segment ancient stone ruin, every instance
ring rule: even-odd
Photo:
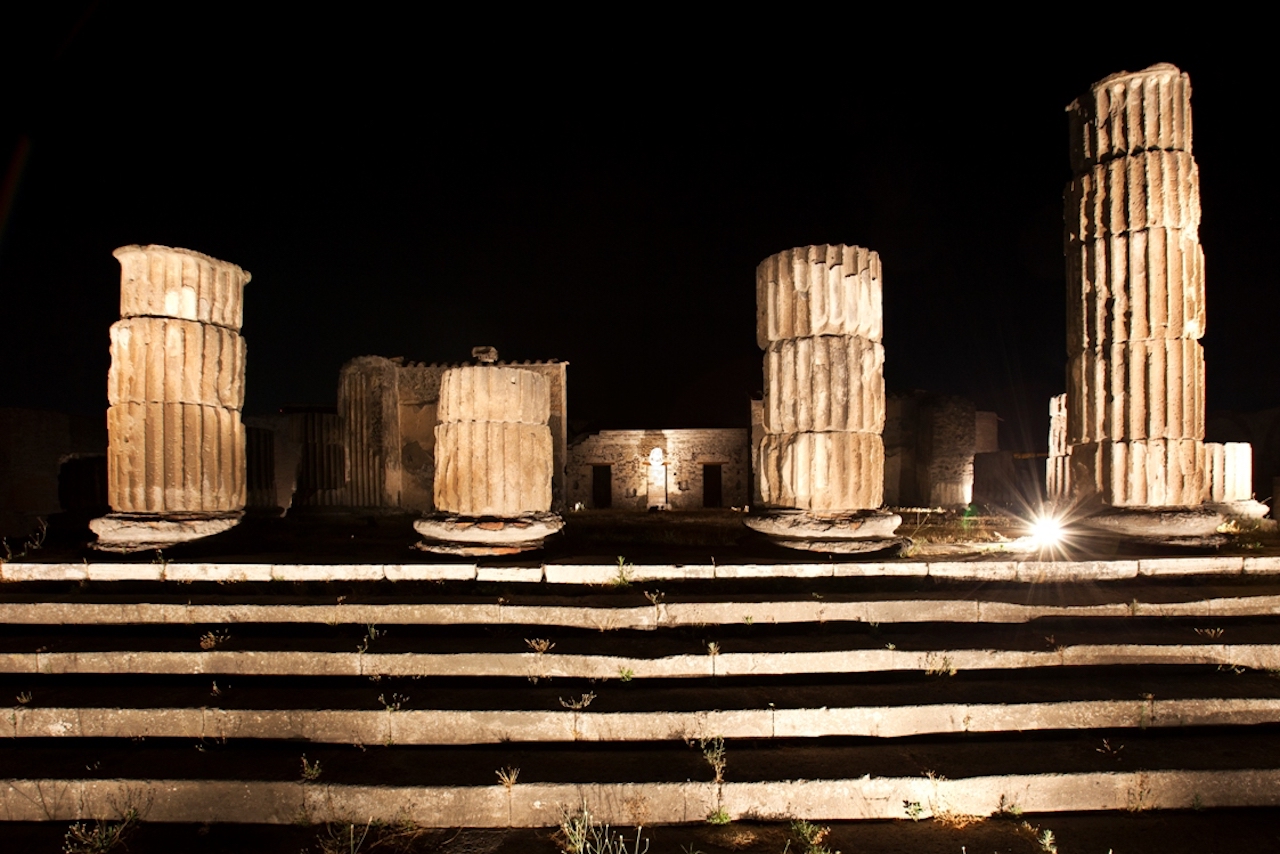
[[[684,510],[744,506],[750,504],[749,441],[747,429],[722,428],[718,429],[605,430],[579,438],[570,447],[566,480],[569,505],[586,509],[606,509],[645,511],[652,509]]]
[[[840,552],[876,550],[887,546],[901,518],[878,511],[883,499],[885,453],[881,435],[885,421],[880,263],[877,253],[855,246],[817,245],[788,250],[765,259],[757,268],[757,343],[764,351],[763,437],[759,449],[758,474],[763,511],[747,520],[748,525],[791,547]]]
[[[549,425],[551,397],[547,379],[535,371],[492,364],[496,359],[476,365],[449,369],[441,377],[435,443],[434,504],[437,512],[414,523],[423,538],[422,549],[455,554],[485,555],[513,553],[540,547],[546,537],[562,528],[563,520],[552,512],[553,441]]]
[[[1090,524],[1128,535],[1173,538],[1213,535],[1222,517],[1200,506],[1206,497],[1204,358],[1200,341],[1205,329],[1204,264],[1198,237],[1200,207],[1197,165],[1193,157],[1189,77],[1170,64],[1159,64],[1136,73],[1124,72],[1105,78],[1069,106],[1072,179],[1065,194],[1069,360],[1066,411],[1070,485],[1074,500],[1095,511]]]
[[[111,327],[111,366],[108,376],[108,498],[112,513],[91,523],[99,549],[118,550],[159,547],[215,534],[238,524],[246,501],[245,436],[242,421],[246,347],[241,334],[244,288],[251,276],[236,265],[185,249],[132,245],[114,251],[122,266],[121,319]]]

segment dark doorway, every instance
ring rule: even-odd
[[[593,507],[597,509],[606,509],[612,507],[612,473],[610,465],[593,465],[592,500]]]
[[[58,475],[58,499],[63,511],[74,514],[94,515],[109,512],[107,484],[107,459],[105,455],[94,455],[68,458],[61,464]]]
[[[703,464],[703,506],[709,508],[718,508],[723,506],[722,485],[722,464]]]

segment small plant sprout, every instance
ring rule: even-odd
[[[201,636],[199,642],[200,648],[206,651],[215,649],[225,643],[229,638],[229,631],[224,630],[219,632],[215,631],[208,631]]]
[[[632,565],[622,556],[617,556],[617,572],[615,576],[611,581],[612,586],[617,587],[629,587],[631,583],[632,569]]]
[[[512,789],[518,779],[520,772],[520,768],[507,766],[496,771],[497,778],[501,785],[508,790]]]
[[[1218,627],[1214,628],[1195,628],[1194,631],[1199,636],[1211,639],[1220,639],[1224,633],[1224,629]]]
[[[727,757],[723,737],[717,736],[712,738],[704,738],[699,740],[699,745],[706,760],[713,771],[715,781],[718,785],[724,782],[724,773],[727,766]]]
[[[905,814],[914,821],[919,821],[924,812],[923,805],[918,801],[903,800]]]
[[[567,854],[647,854],[649,847],[649,839],[642,837],[642,827],[637,825],[635,839],[630,843],[606,824],[599,823],[591,813],[584,800],[578,812],[572,812],[562,808],[559,828],[554,838],[561,850]]]
[[[731,823],[732,819],[730,815],[721,807],[708,814],[706,819],[709,824],[721,826]]]
[[[1054,833],[1048,829],[1044,829],[1037,838],[1037,840],[1042,850],[1048,854],[1057,854],[1058,850]]]
[[[525,643],[529,647],[531,651],[538,655],[544,655],[555,647],[555,643],[543,638],[536,638],[532,639],[525,639]]]
[[[656,590],[652,591],[645,591],[644,594],[647,600],[656,607],[663,603],[665,594],[660,590]]]
[[[619,667],[619,679],[623,682],[630,682],[634,677],[634,670],[626,667]]]
[[[749,614],[744,616],[743,621],[745,625],[749,626],[753,625],[754,619],[752,615]]]
[[[321,763],[317,760],[313,762],[309,762],[304,753],[301,758],[302,772],[302,780],[309,783],[314,782],[320,778],[322,772]]]
[[[396,693],[392,693],[388,699],[384,694],[379,694],[378,700],[388,712],[399,711],[409,703],[409,696]]]
[[[1106,756],[1118,759],[1120,758],[1119,754],[1124,750],[1124,744],[1114,746],[1109,743],[1109,740],[1104,738],[1102,743],[1102,747],[1094,749],[1099,753]]]
[[[18,694],[15,698],[18,704],[25,706],[30,704],[34,696],[29,691],[25,691]]]
[[[712,657],[717,657],[720,653],[721,648],[718,642],[710,642],[706,643],[708,655]]]
[[[577,700],[567,700],[563,698],[559,700],[562,707],[575,711],[581,711],[587,708],[593,702],[596,697],[595,692],[581,694]]]
[[[929,675],[942,675],[953,676],[957,673],[957,669],[949,656],[943,655],[939,656],[934,653],[928,653],[925,658],[925,672]]]
[[[793,838],[803,846],[801,850],[802,854],[831,854],[830,849],[821,844],[830,833],[830,827],[822,826],[803,820],[791,821],[790,832]]]

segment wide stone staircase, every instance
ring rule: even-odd
[[[0,834],[57,835],[129,819],[173,827],[291,827],[544,828],[538,840],[586,808],[596,821],[617,826],[734,827],[893,820],[904,830],[928,819],[962,827],[980,817],[1159,814],[1150,811],[1197,811],[1203,817],[1280,806],[1280,558],[1215,556],[1048,562],[1003,559],[679,564],[617,561],[382,564],[199,563],[156,560],[3,564],[0,571],[0,697],[9,708],[0,724]],[[784,850],[713,843],[686,850]],[[243,850],[276,850],[259,840]]]

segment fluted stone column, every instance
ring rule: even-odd
[[[1049,447],[1046,465],[1046,494],[1052,504],[1064,503],[1070,498],[1069,455],[1070,446],[1067,441],[1067,409],[1066,394],[1060,394],[1050,398],[1049,413]]]
[[[111,326],[111,366],[108,376],[108,501],[114,513],[91,523],[100,548],[119,550],[158,547],[214,534],[234,526],[242,515],[246,496],[245,432],[240,418],[244,399],[245,343],[239,333],[243,315],[243,291],[251,276],[236,265],[185,249],[134,245],[114,250],[122,267],[120,320]]]
[[[784,545],[822,551],[860,551],[879,548],[901,521],[895,515],[876,512],[883,500],[885,395],[883,378],[882,313],[879,257],[875,252],[855,246],[817,245],[788,250],[765,259],[756,270],[757,340],[764,355],[763,439],[759,451],[759,492],[765,507],[746,524],[775,537]]]
[[[441,377],[435,456],[434,504],[438,513],[415,524],[425,539],[422,548],[451,553],[474,554],[512,553],[542,546],[544,538],[562,527],[562,520],[550,511],[552,500],[553,440],[549,426],[550,392],[546,378],[533,371],[494,365],[477,365],[448,369]]]

